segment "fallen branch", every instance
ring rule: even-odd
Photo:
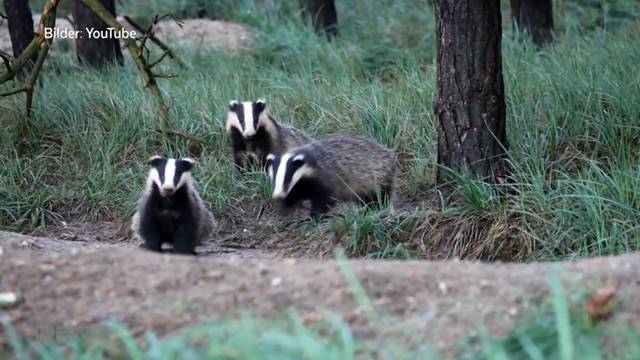
[[[168,46],[155,36],[153,32],[147,30],[146,32],[141,26],[128,16],[124,16],[124,19],[135,29],[141,32],[159,47],[175,61],[179,66],[184,67],[185,65],[175,53]]]

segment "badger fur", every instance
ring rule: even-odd
[[[226,125],[226,131],[231,143],[234,163],[242,170],[247,169],[251,163],[264,169],[267,155],[271,153],[279,155],[290,149],[314,141],[311,137],[302,131],[286,124],[280,123],[273,118],[269,113],[264,100],[240,102],[234,100],[229,102],[229,110]]]
[[[194,249],[197,244],[210,235],[215,225],[215,220],[208,210],[194,187],[191,175],[191,170],[194,164],[194,160],[188,158],[176,159],[153,156],[149,161],[150,169],[144,190],[132,220],[131,228],[136,236],[143,240],[147,249],[154,251],[161,252],[163,243],[172,244],[176,253],[185,254],[195,254]]]
[[[318,222],[318,216],[326,212],[337,202],[359,200],[368,204],[388,200],[390,204],[394,194],[395,156],[391,150],[366,137],[341,135],[328,138],[295,148],[281,155],[270,154],[267,158],[267,171],[272,183],[272,199],[285,209],[293,206],[304,200],[311,200],[311,217]]]

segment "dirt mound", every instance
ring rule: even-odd
[[[155,28],[156,35],[161,39],[173,44],[189,45],[190,44],[201,46],[205,49],[222,48],[230,52],[236,52],[240,49],[252,46],[252,39],[251,34],[246,27],[242,25],[225,21],[219,21],[203,19],[187,19],[180,22],[182,27],[172,20],[164,20],[159,22]],[[0,18],[0,49],[11,54],[11,43],[6,19]],[[74,30],[73,26],[66,18],[56,18],[56,28],[63,30]],[[64,42],[68,43],[64,48],[74,48],[73,40],[67,39],[55,39],[54,44],[58,42]],[[118,17],[118,21],[129,30],[134,30],[122,17]],[[35,28],[40,21],[40,15],[34,15],[33,19]],[[61,47],[54,45],[53,51]]]
[[[346,263],[360,281],[374,308],[376,319],[369,318],[362,303],[357,301],[339,263],[331,261],[281,259],[275,260],[241,259],[237,257],[190,257],[154,254],[137,248],[106,244],[102,247],[84,247],[72,252],[51,253],[36,249],[55,240],[3,233],[0,237],[0,292],[16,292],[23,300],[6,312],[21,334],[31,337],[52,337],[52,332],[90,327],[108,319],[117,319],[127,324],[138,334],[150,329],[162,334],[176,330],[186,325],[219,319],[236,310],[248,310],[261,318],[270,318],[288,309],[296,309],[307,323],[320,319],[328,311],[341,315],[353,328],[357,336],[406,338],[411,333],[411,341],[449,344],[471,334],[477,324],[485,324],[493,334],[504,334],[530,315],[529,308],[544,300],[548,293],[548,264],[489,264],[460,261],[350,261]],[[640,283],[636,280],[640,269],[640,254],[560,263],[566,290],[569,294],[597,288],[613,278],[620,284],[614,318],[640,328]]]

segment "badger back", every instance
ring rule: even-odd
[[[322,176],[329,183],[329,188],[334,189],[335,197],[344,199],[360,194],[368,194],[380,188],[392,188],[394,183],[396,160],[391,150],[369,138],[358,136],[341,135],[319,141],[314,147],[317,152],[316,160]]]

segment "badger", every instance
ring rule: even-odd
[[[194,187],[191,174],[195,161],[189,158],[176,159],[154,156],[149,159],[150,169],[144,190],[132,220],[131,228],[135,235],[144,241],[144,245],[147,249],[158,252],[162,252],[162,243],[172,244],[175,252],[182,254],[195,254],[194,249],[197,244],[210,235],[216,223],[212,215],[208,210]]]
[[[292,149],[282,155],[272,154],[267,155],[267,171],[272,184],[272,198],[284,211],[305,200],[309,200],[311,204],[310,214],[312,219],[318,222],[319,216],[325,213],[338,202],[359,200],[367,204],[378,203],[386,200],[390,205],[394,194],[395,156],[391,150],[366,137],[358,136],[338,135]]]
[[[254,102],[240,102],[233,100],[229,104],[229,110],[226,125],[226,131],[231,143],[234,163],[241,170],[246,170],[250,164],[255,164],[264,169],[266,162],[266,158],[269,153],[279,155],[292,148],[306,144],[313,140],[308,134],[292,126],[278,122],[269,114],[265,100],[258,100]]]

